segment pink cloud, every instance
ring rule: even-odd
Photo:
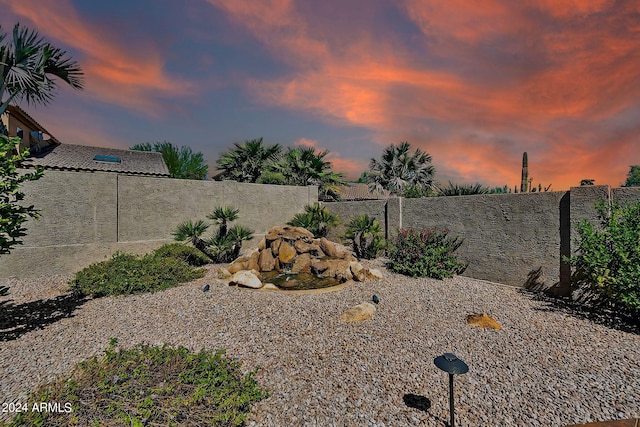
[[[143,49],[126,47],[110,39],[109,35],[82,19],[68,0],[50,0],[46,8],[36,1],[23,0],[19,2],[12,2],[8,6],[14,14],[28,19],[39,32],[47,38],[61,41],[80,53],[80,57],[74,57],[80,64],[86,76],[86,84],[85,93],[93,98],[138,111],[150,116],[161,116],[165,103],[158,100],[162,98],[190,95],[195,90],[191,83],[168,75],[164,70],[166,60],[149,39]]]

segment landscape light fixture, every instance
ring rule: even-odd
[[[438,368],[448,373],[449,374],[450,420],[449,427],[455,427],[454,416],[454,396],[453,379],[454,375],[464,374],[468,372],[468,367],[466,363],[459,359],[458,359],[456,355],[452,353],[444,353],[444,354],[435,358],[434,363]]]

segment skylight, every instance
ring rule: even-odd
[[[120,157],[107,155],[95,155],[93,159],[93,160],[98,162],[115,163],[121,163],[121,161]]]

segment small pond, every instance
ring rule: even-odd
[[[322,289],[339,285],[340,281],[335,278],[320,278],[308,273],[301,273],[295,274],[276,271],[270,272],[261,272],[263,279],[263,283],[272,283],[280,289],[285,291]]]

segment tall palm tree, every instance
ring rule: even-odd
[[[371,190],[382,191],[380,190],[385,189],[395,194],[401,195],[406,186],[417,186],[426,189],[434,186],[433,177],[435,171],[434,167],[430,164],[432,159],[430,155],[416,147],[415,152],[411,152],[411,145],[407,142],[401,142],[397,147],[393,144],[384,149],[381,160],[371,159],[370,166],[370,171],[367,175],[367,179]]]
[[[231,179],[240,182],[249,182],[253,183],[257,182],[265,170],[266,164],[269,162],[277,161],[281,154],[283,148],[278,144],[265,146],[262,137],[257,139],[247,140],[241,143],[234,143],[234,147],[220,156],[216,163],[217,168],[223,171],[222,177],[226,179]]]
[[[318,152],[312,147],[297,146],[293,148],[289,147],[286,152],[278,163],[272,165],[273,170],[280,173],[284,176],[286,184],[303,186],[310,185],[317,185],[319,188],[319,196],[321,200],[325,200],[338,199],[342,188],[346,184],[343,178],[342,174],[332,171],[331,163],[325,159],[329,152],[328,150]]]
[[[163,142],[156,142],[153,146],[149,143],[137,144],[131,147],[130,150],[143,151],[151,151],[161,153],[167,167],[172,178],[200,180],[206,179],[208,167],[201,152],[193,153],[191,148],[187,146],[178,147],[169,142],[165,141]]]
[[[42,104],[46,105],[54,98],[57,83],[54,77],[63,81],[75,89],[83,89],[83,73],[79,65],[66,55],[66,51],[56,48],[39,36],[37,32],[16,24],[13,30],[13,40],[5,42],[7,34],[0,31],[0,115],[4,114],[7,107],[11,102],[25,99],[27,103]],[[2,129],[2,133],[6,135],[6,129]]]

